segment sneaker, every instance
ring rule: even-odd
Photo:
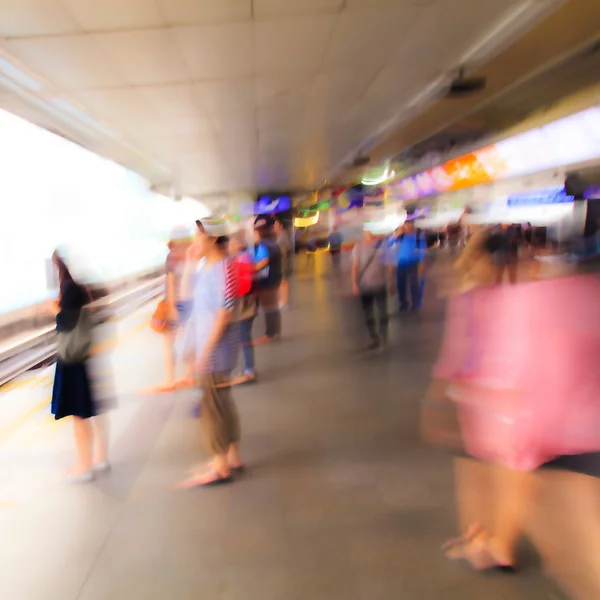
[[[85,472],[78,475],[69,476],[66,480],[68,484],[81,484],[90,483],[95,480],[95,475],[93,470],[89,470]]]
[[[93,468],[96,473],[101,473],[109,471],[111,468],[110,462],[106,461],[101,461],[103,462],[96,463],[93,467]]]

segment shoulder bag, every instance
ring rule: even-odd
[[[57,352],[59,360],[66,364],[76,364],[84,362],[89,356],[92,345],[92,325],[88,310],[84,308],[79,311],[79,317],[76,325],[70,332],[57,332]]]

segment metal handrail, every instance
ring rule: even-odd
[[[0,348],[0,385],[4,384],[37,365],[52,358],[56,354],[55,331],[54,325],[40,328],[10,341]],[[100,323],[112,318],[117,318],[127,315],[135,309],[161,294],[164,290],[164,277],[159,277],[128,290],[100,298],[89,305],[93,310],[94,320]]]

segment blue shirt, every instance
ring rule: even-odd
[[[257,264],[262,261],[270,258],[268,249],[265,244],[259,243],[255,248],[255,263]],[[267,266],[257,273],[257,279],[266,279],[269,274],[269,266],[267,263]]]
[[[334,250],[338,250],[341,248],[343,240],[343,236],[339,232],[335,231],[337,232],[332,232],[329,236],[329,241],[330,249]]]
[[[426,249],[426,239],[422,231],[419,235],[420,238],[417,244],[417,232],[409,234],[403,234],[392,242],[397,265],[409,265],[421,262],[424,257]]]
[[[188,326],[190,330],[189,342],[194,345],[193,352],[198,360],[202,357],[207,342],[215,323],[218,312],[223,308],[229,311],[235,311],[237,307],[237,280],[235,266],[231,260],[224,259],[211,266],[206,266],[197,273],[194,289],[193,306],[191,317]],[[212,372],[223,372],[233,370],[237,363],[239,344],[239,324],[234,320],[226,328],[221,338],[214,349],[208,363],[208,370]]]

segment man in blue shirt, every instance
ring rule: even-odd
[[[411,310],[416,311],[420,309],[422,292],[422,266],[426,248],[426,240],[421,231],[416,230],[413,221],[407,221],[404,226],[395,237],[393,244],[397,261],[397,288],[401,311]],[[408,300],[408,294],[410,290],[410,306]]]

